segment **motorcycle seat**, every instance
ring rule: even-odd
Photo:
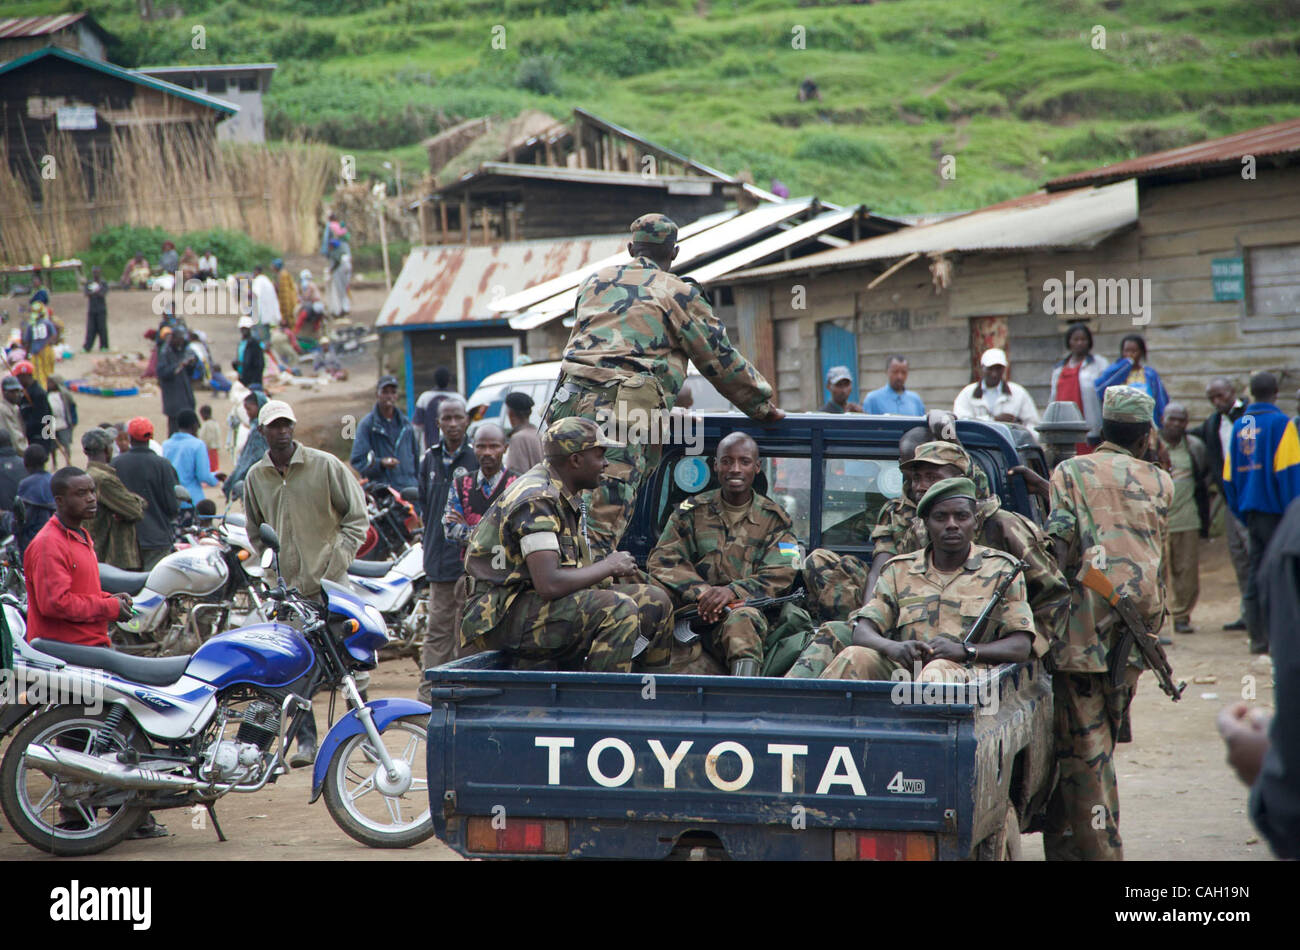
[[[42,638],[31,641],[31,646],[37,650],[73,665],[99,669],[114,673],[133,682],[155,686],[168,686],[178,681],[184,675],[192,656],[143,657],[122,653],[109,648],[66,643]]]
[[[240,527],[246,527],[246,519],[243,514],[231,512],[225,515],[225,521],[230,525]]]
[[[107,593],[124,593],[133,596],[139,593],[145,586],[149,576],[148,572],[127,571],[105,564],[100,563],[99,572],[101,588]]]
[[[351,563],[347,569],[348,573],[361,577],[374,578],[380,578],[385,576],[393,566],[394,561],[374,561],[356,560]]]

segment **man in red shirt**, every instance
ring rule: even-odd
[[[132,611],[130,595],[104,593],[99,583],[98,562],[92,541],[82,523],[93,520],[97,512],[97,497],[93,479],[80,468],[64,467],[53,474],[50,486],[55,501],[56,513],[33,538],[24,555],[24,572],[28,599],[27,640],[47,639],[80,645],[111,648],[108,622],[130,618]],[[168,832],[150,813],[129,837],[135,839],[167,836]],[[62,822],[84,826],[85,819],[70,809],[61,812]]]
[[[110,647],[108,621],[130,618],[132,609],[131,598],[125,594],[110,595],[102,591],[99,580],[98,562],[91,539],[82,525],[96,516],[97,498],[93,480],[81,469],[65,466],[51,477],[51,491],[55,498],[56,513],[35,536],[24,555],[24,571],[28,599],[27,640],[46,639],[87,646]]]

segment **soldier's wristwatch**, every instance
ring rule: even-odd
[[[965,651],[965,665],[969,666],[977,660],[978,656],[977,649],[969,644],[962,644]]]

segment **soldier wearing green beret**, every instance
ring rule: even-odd
[[[635,582],[639,574],[634,558],[628,552],[614,552],[596,560],[591,554],[586,509],[580,493],[595,487],[606,464],[606,449],[619,448],[590,419],[566,418],[551,423],[543,441],[544,462],[518,478],[492,506],[473,531],[466,557],[466,570],[473,584],[461,622],[461,641],[468,647],[505,650],[518,667],[570,666],[592,671],[631,672],[638,635],[650,644],[636,660],[637,668],[666,671],[670,659],[672,606],[669,596],[657,586]]]
[[[942,479],[972,476],[977,504],[974,541],[978,544],[1005,552],[1025,562],[1024,579],[1037,631],[1049,639],[1061,631],[1069,604],[1069,585],[1056,564],[1049,538],[1037,524],[1017,513],[1002,508],[998,497],[991,493],[985,473],[961,446],[945,440],[921,443],[900,466],[906,476],[905,486],[919,497]],[[814,551],[805,562],[805,581],[820,609],[822,620],[846,620],[851,607],[866,604],[872,596],[881,570],[893,555],[921,551],[931,538],[919,513],[906,517],[906,523],[875,529],[875,554],[870,575],[844,568],[844,562],[858,559],[842,558],[830,552]],[[789,675],[818,676],[838,651],[849,643],[847,625],[821,627]],[[839,642],[828,642],[833,631],[843,635]]]
[[[1055,545],[1057,560],[1070,583],[1070,610],[1064,634],[1052,643],[1056,746],[1059,780],[1049,805],[1044,844],[1047,860],[1122,860],[1118,792],[1112,758],[1117,741],[1129,741],[1128,712],[1139,674],[1138,653],[1116,659],[1125,665],[1124,682],[1114,687],[1107,671],[1126,627],[1104,598],[1079,584],[1080,570],[1092,564],[1102,570],[1117,590],[1132,599],[1149,631],[1157,635],[1167,620],[1162,558],[1173,491],[1172,477],[1156,465],[1142,459],[1152,432],[1153,398],[1133,387],[1115,386],[1105,391],[1102,413],[1103,442],[1093,454],[1062,460],[1051,476],[1051,512],[1047,530]]]
[[[821,674],[821,678],[890,680],[897,670],[920,669],[920,681],[962,682],[970,679],[973,665],[1018,662],[1047,653],[1048,640],[1037,632],[1026,598],[1023,578],[1015,577],[981,635],[968,645],[962,640],[1003,580],[1015,570],[1016,560],[1003,552],[973,543],[977,505],[975,485],[969,477],[943,479],[929,488],[918,503],[918,514],[925,522],[930,540],[922,550],[892,558],[884,567],[870,601],[851,616],[848,623],[835,622],[822,627],[845,627],[833,639],[849,634],[852,644],[843,648]]]
[[[563,356],[561,379],[546,415],[549,420],[578,416],[603,423],[624,418],[631,427],[641,418],[653,420],[673,409],[691,361],[718,391],[754,420],[777,421],[785,414],[772,403],[773,388],[734,346],[697,285],[687,282],[668,270],[677,254],[677,226],[663,214],[645,214],[631,224],[630,263],[605,267],[588,277],[578,290],[574,326]],[[609,467],[591,498],[589,529],[593,551],[599,555],[615,551],[633,511],[642,479],[658,463],[660,444],[654,440],[629,441],[626,447],[609,451]]]
[[[758,445],[747,433],[732,433],[719,442],[715,466],[721,488],[686,499],[674,512],[647,561],[647,569],[654,579],[669,589],[677,606],[698,605],[700,619],[705,625],[705,647],[735,675],[760,675],[769,620],[758,608],[727,605],[758,597],[777,597],[785,593],[796,579],[799,550],[788,514],[776,503],[754,491],[753,484],[760,467]]]

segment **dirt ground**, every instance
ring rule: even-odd
[[[1247,791],[1225,765],[1223,746],[1215,728],[1215,714],[1253,684],[1258,703],[1272,704],[1271,665],[1247,653],[1245,632],[1223,632],[1221,626],[1239,614],[1238,594],[1223,538],[1201,543],[1201,598],[1192,618],[1196,633],[1178,636],[1169,653],[1177,676],[1189,683],[1182,702],[1170,703],[1149,674],[1143,675],[1132,715],[1135,742],[1118,748],[1117,759],[1126,857],[1132,860],[1269,860],[1272,856],[1246,816]],[[160,814],[173,836],[160,840],[124,842],[98,860],[231,860],[264,859],[321,860],[460,860],[456,854],[435,839],[405,851],[374,851],[352,841],[335,826],[321,800],[310,806],[310,770],[296,770],[258,794],[229,796],[218,804],[218,817],[229,841],[219,844],[212,829],[184,810]],[[343,414],[367,412],[372,399],[376,365],[373,347],[350,365],[351,379],[315,392],[287,392],[300,418],[299,430],[329,426]],[[110,294],[110,337],[117,351],[147,351],[141,332],[156,324],[146,291]],[[145,414],[166,434],[157,393],[125,398],[77,396],[82,427]],[[397,659],[384,662],[371,681],[370,696],[414,696],[418,671],[410,660]],[[191,325],[206,330],[217,361],[228,369],[238,335],[232,317],[190,317]],[[60,294],[52,301],[77,345],[84,334],[84,305],[76,295]],[[7,828],[0,828],[0,860],[44,859]],[[353,299],[357,319],[371,323],[385,294],[381,289],[359,291]],[[86,374],[94,357],[82,355],[78,346],[76,358],[58,366],[66,379]],[[1022,850],[1027,860],[1042,860],[1041,837],[1025,835]],[[229,404],[200,392],[198,402],[211,402],[215,415],[223,419]],[[325,735],[325,704],[318,703],[317,719]],[[320,269],[319,259],[290,265]],[[83,461],[79,449],[74,449],[74,463]],[[230,462],[223,452],[222,467],[228,471]]]

